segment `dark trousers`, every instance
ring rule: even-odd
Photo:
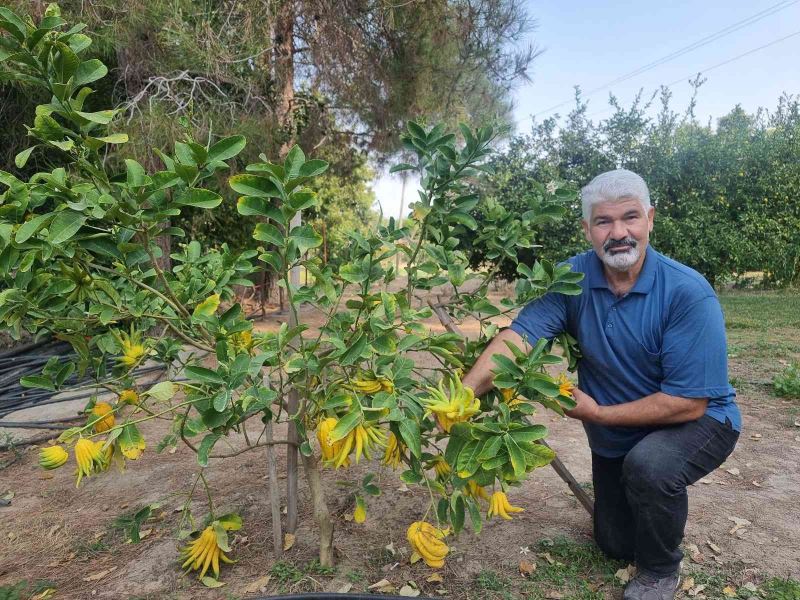
[[[678,570],[683,554],[680,549],[688,513],[688,497],[686,487],[719,467],[733,450],[739,435],[728,423],[723,424],[707,415],[698,420],[653,431],[645,437],[623,457],[610,459],[592,453],[593,484],[595,493],[594,534],[596,543],[608,556],[636,563],[639,569],[661,577],[673,574]]]

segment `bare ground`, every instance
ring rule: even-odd
[[[294,545],[277,564],[271,548],[271,527],[264,455],[258,452],[244,454],[207,469],[208,480],[222,511],[236,509],[246,524],[233,541],[236,564],[223,570],[224,587],[211,590],[183,574],[176,563],[178,511],[197,471],[195,455],[182,445],[172,454],[149,451],[169,426],[165,421],[149,421],[143,428],[149,450],[124,473],[92,477],[76,490],[72,473],[67,468],[45,473],[37,467],[34,447],[0,471],[0,493],[14,492],[10,506],[0,507],[0,586],[46,579],[56,590],[56,598],[236,598],[290,592],[350,589],[361,592],[379,580],[386,578],[397,588],[413,580],[424,595],[457,598],[501,598],[512,592],[527,598],[621,598],[621,587],[608,573],[623,565],[608,563],[604,570],[580,570],[586,595],[577,595],[574,581],[562,582],[556,570],[560,564],[547,549],[566,543],[577,548],[576,561],[591,551],[591,519],[551,468],[540,469],[510,496],[513,503],[526,509],[511,522],[488,521],[479,538],[467,530],[451,543],[452,551],[439,581],[425,581],[433,572],[420,563],[411,566],[404,536],[406,524],[423,516],[429,497],[425,490],[403,486],[395,473],[374,463],[324,475],[329,503],[336,516],[337,569],[333,573],[312,564],[316,556],[316,529],[311,517],[305,481],[300,482],[300,524]],[[693,559],[687,556],[684,572],[713,575],[738,588],[749,581],[758,585],[769,576],[800,579],[800,525],[797,500],[800,489],[800,426],[795,426],[797,404],[774,398],[751,361],[733,358],[731,365],[732,376],[746,382],[740,387],[738,399],[744,415],[744,431],[735,452],[721,468],[690,489],[690,514],[684,543],[698,546]],[[580,482],[590,482],[589,450],[580,423],[541,412],[539,419],[550,427],[550,443]],[[142,528],[150,533],[137,545],[126,543],[124,534],[112,525],[116,518],[156,501],[162,505]],[[352,492],[364,474],[375,471],[383,494],[369,501],[367,522],[360,526],[352,522]],[[537,565],[537,575],[522,581],[518,570],[521,559]],[[198,517],[207,511],[204,494],[196,494],[191,508]],[[43,407],[36,417],[49,418],[61,407]],[[731,517],[751,522],[735,531]],[[11,462],[15,457],[9,452],[0,455],[0,464]],[[263,327],[275,327],[279,319],[272,317]],[[313,323],[314,315],[308,312],[302,320]],[[432,328],[440,330],[439,322],[429,321]]]

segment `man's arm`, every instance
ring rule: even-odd
[[[605,426],[620,426],[635,427],[677,424],[699,419],[705,413],[708,402],[708,398],[685,398],[657,392],[637,400],[616,405],[606,406],[598,405],[592,397],[576,388],[573,395],[578,405],[573,410],[565,412],[569,416],[584,421]]]
[[[491,358],[495,354],[500,354],[513,359],[513,354],[504,341],[509,341],[520,348],[525,348],[526,344],[522,337],[512,329],[505,329],[495,336],[463,379],[463,384],[473,389],[476,396],[481,396],[492,388],[493,375],[491,371],[495,366]]]

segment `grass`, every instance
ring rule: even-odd
[[[317,587],[318,583],[316,577],[333,577],[337,571],[335,567],[324,567],[316,560],[301,565],[283,560],[275,563],[270,569],[269,573],[278,585],[278,591],[282,593],[288,592],[297,593],[305,591],[318,591]]]
[[[56,584],[48,580],[37,580],[32,583],[27,580],[22,580],[14,584],[4,585],[0,586],[0,600],[26,600],[31,597],[42,593],[49,589],[56,590]]]
[[[510,600],[522,599],[529,600],[542,600],[555,591],[561,594],[564,600],[604,600],[607,591],[620,587],[613,575],[624,563],[606,558],[594,544],[581,542],[566,538],[556,538],[555,540],[545,539],[537,543],[526,560],[536,563],[536,570],[525,579],[515,573],[511,575],[490,570],[481,571],[475,578],[472,586],[479,597],[487,599]]]

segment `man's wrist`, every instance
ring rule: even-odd
[[[608,411],[609,407],[598,404],[597,403],[596,408],[589,422],[599,425],[608,425],[607,420],[609,416]]]

